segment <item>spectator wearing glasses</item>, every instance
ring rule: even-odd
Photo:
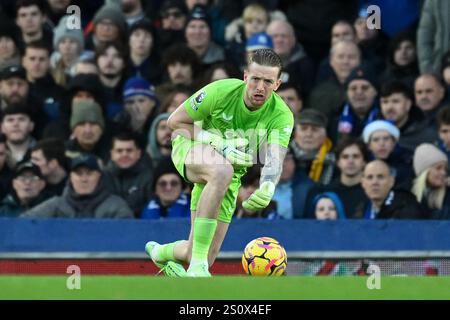
[[[187,22],[188,10],[185,4],[182,0],[165,0],[162,5],[160,9],[160,18],[161,26],[158,30],[158,36],[160,40],[160,48],[162,53],[163,51],[175,43],[180,43],[184,42],[184,30]]]
[[[121,42],[123,45],[127,30],[127,23],[123,13],[118,5],[111,3],[105,3],[105,5],[100,8],[95,15],[93,21],[93,32],[88,35],[86,39],[86,49],[94,51],[98,48],[99,45],[109,42]]]
[[[154,190],[154,195],[141,213],[141,219],[154,219],[177,218],[190,218],[190,198],[188,194],[183,191],[185,187],[184,181],[175,168],[172,162],[168,161],[169,162],[163,162],[155,169]]]
[[[46,184],[44,179],[38,167],[30,162],[24,162],[18,165],[14,173],[14,177],[12,183],[13,190],[0,202],[0,217],[17,217],[23,212],[33,207],[47,199],[48,197],[44,189]]]

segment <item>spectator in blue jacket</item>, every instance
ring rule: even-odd
[[[154,190],[154,195],[141,213],[141,219],[183,218],[190,218],[190,197],[187,193],[183,192],[185,185],[183,178],[179,174],[171,161],[164,161],[159,164],[155,171],[154,182],[153,186]]]

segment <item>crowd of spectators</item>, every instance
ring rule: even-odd
[[[97,0],[90,1],[56,0],[3,0],[0,7],[0,217],[130,218],[139,219],[190,218],[190,185],[178,174],[170,158],[172,131],[166,122],[173,111],[205,84],[225,78],[242,78],[248,54],[259,48],[272,48],[282,59],[281,85],[277,92],[294,113],[295,125],[281,177],[270,206],[259,212],[248,212],[240,205],[259,185],[261,163],[253,166],[243,178],[237,201],[235,217],[275,219],[450,219],[450,179],[447,172],[450,155],[450,2],[446,0],[383,1],[281,0],[226,1],[222,0]],[[374,16],[367,7],[372,4],[380,6],[381,17]],[[374,19],[381,19],[381,28],[372,28]],[[79,15],[67,9],[72,5],[77,5]]]

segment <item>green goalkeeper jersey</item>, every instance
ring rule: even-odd
[[[225,138],[241,137],[249,139],[249,146],[246,151],[250,153],[256,153],[264,143],[275,143],[287,148],[288,146],[294,123],[293,114],[290,109],[280,97],[274,92],[264,105],[255,111],[251,111],[246,107],[244,102],[245,82],[238,79],[223,79],[209,84],[198,91],[184,102],[184,108],[190,116],[203,130],[207,130],[220,135]]]

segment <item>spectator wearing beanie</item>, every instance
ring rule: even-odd
[[[147,143],[147,133],[158,111],[159,101],[155,93],[155,89],[153,85],[141,77],[132,77],[126,81],[123,90],[123,100],[124,110],[119,113],[114,119],[114,122],[120,131],[132,131],[139,137],[139,141],[145,146]]]
[[[70,174],[68,184],[61,196],[55,196],[22,214],[21,217],[28,218],[99,218],[133,218],[133,214],[125,200],[118,196],[113,194],[107,187],[107,183],[98,160],[94,155],[85,153],[79,155],[72,159],[70,167]]]
[[[367,67],[358,67],[350,73],[345,84],[346,96],[346,100],[340,108],[339,115],[335,116],[332,123],[331,136],[334,140],[332,141],[338,141],[345,136],[360,137],[365,126],[378,118],[380,112],[377,99],[378,91],[378,83],[375,71]]]
[[[30,85],[27,80],[26,71],[20,64],[4,67],[0,72],[0,85],[2,89],[0,92],[0,102],[2,110],[8,106],[15,104],[26,104],[29,97]]]
[[[144,5],[149,8],[145,8],[148,11],[153,11],[154,4],[148,1],[136,0],[123,0],[119,2],[121,5],[121,9],[124,14],[126,21],[128,26],[130,26],[144,18],[145,20],[146,12],[144,12]],[[117,1],[113,0],[109,2],[112,2]]]
[[[15,170],[12,182],[12,190],[7,196],[0,201],[0,217],[17,217],[26,210],[30,209],[48,199],[50,195],[45,191],[46,183],[39,168],[29,161],[20,162]]]
[[[0,106],[1,104],[0,115],[8,106],[17,105],[21,105],[26,106],[34,124],[33,136],[38,139],[41,137],[44,128],[49,120],[46,112],[43,112],[43,102],[35,95],[31,91],[31,84],[27,81],[26,70],[20,65],[14,65],[7,67],[0,71]]]
[[[205,6],[199,5],[193,6],[193,8],[189,16],[185,31],[185,36],[188,47],[195,51],[200,60],[203,65],[210,65],[220,61],[225,61],[225,50],[214,42],[212,40],[212,36],[211,23]]]
[[[247,52],[251,52],[255,50],[262,49],[273,49],[273,41],[271,37],[265,32],[254,33],[246,42],[246,46],[245,47]]]
[[[384,161],[389,165],[391,170],[395,177],[396,187],[402,187],[409,190],[411,186],[412,179],[415,177],[412,168],[412,152],[399,145],[400,133],[399,129],[391,122],[386,120],[375,120],[366,126],[363,131],[363,140],[371,154],[370,160],[380,159]]]
[[[412,192],[420,203],[426,208],[428,214],[431,219],[450,219],[450,192],[447,185],[448,161],[446,154],[433,144],[425,143],[417,147],[414,154],[413,164],[416,177],[413,183]]]
[[[68,139],[71,133],[70,124],[70,119],[72,111],[72,106],[76,101],[87,100],[96,102],[101,106],[105,106],[105,100],[103,96],[103,87],[97,75],[95,74],[79,74],[70,79],[65,92],[60,109],[60,115],[59,119],[52,121],[45,126],[43,134],[43,138],[55,137],[59,137],[64,140]],[[106,114],[106,112],[103,108],[103,113]]]
[[[88,37],[86,41],[86,49],[94,51],[102,43],[117,41],[124,43],[125,37],[127,33],[127,23],[124,14],[123,14],[119,5],[112,3],[105,3],[97,12],[93,20],[93,32]]]
[[[176,43],[183,43],[185,40],[184,31],[187,21],[189,11],[186,5],[184,0],[164,0],[160,8],[159,14],[161,26],[158,30],[158,37],[160,40],[160,46],[161,52],[165,52],[165,50]]]
[[[128,39],[128,45],[130,49],[129,60],[127,74],[129,77],[134,76],[139,76],[156,85],[160,83],[162,79],[162,73],[161,58],[159,52],[157,36],[154,28],[150,20],[144,18],[135,23],[129,28]]]
[[[159,164],[155,171],[154,181],[153,185],[154,189],[154,195],[141,213],[141,219],[155,219],[178,218],[190,219],[190,196],[183,191],[185,187],[185,183],[183,179],[180,175],[171,161],[167,161]]]
[[[71,29],[67,28],[67,21],[70,16],[64,16],[54,30],[53,44],[54,50],[50,58],[51,71],[56,83],[64,87],[67,85],[70,75],[70,71],[84,51],[84,37],[81,29]]]
[[[297,163],[298,169],[309,177],[309,181],[326,185],[330,183],[334,173],[336,160],[333,150],[333,144],[327,135],[327,129],[328,119],[322,112],[312,109],[301,110],[299,115],[295,120],[295,129],[294,136],[289,146],[292,150]]]
[[[91,153],[98,156],[105,164],[109,158],[109,146],[110,140],[105,132],[105,122],[101,108],[96,102],[83,100],[84,101],[74,102],[71,118],[70,117],[71,138],[66,141],[66,155],[73,158],[75,156],[81,153]]]

